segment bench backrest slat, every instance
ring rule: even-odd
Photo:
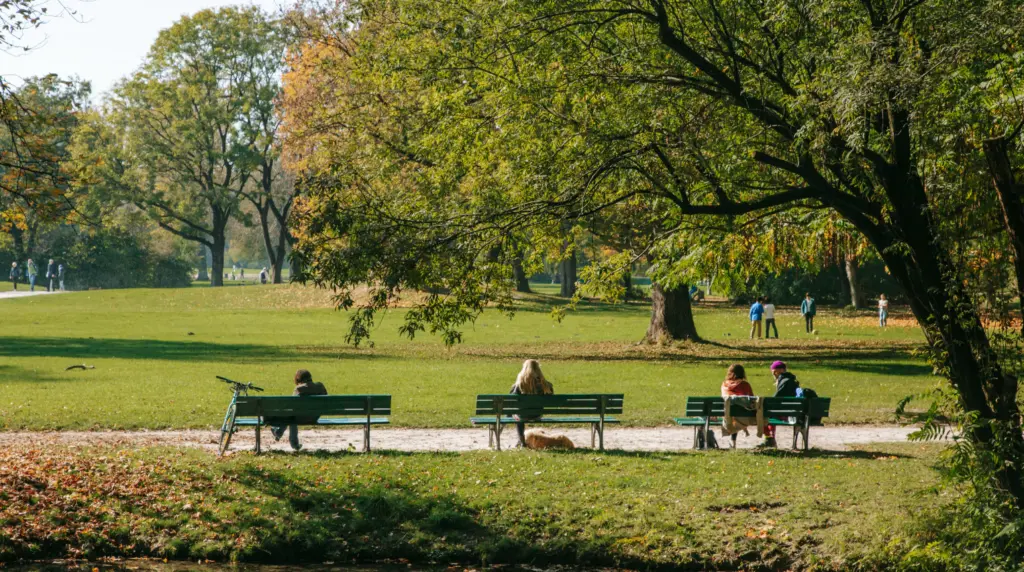
[[[764,400],[764,414],[775,418],[784,417],[828,417],[831,399],[827,397],[820,397],[813,399],[797,398],[769,397]],[[720,397],[688,397],[686,404],[686,415],[690,417],[724,416],[724,399]]]
[[[609,415],[622,414],[623,408],[624,394],[571,394],[549,395],[526,395],[499,394],[495,395],[478,395],[476,399],[476,415],[497,415],[500,411],[502,415],[541,416],[539,415],[594,415],[602,413]]]
[[[243,417],[259,416],[268,417],[316,416],[362,416],[371,415],[386,416],[391,414],[391,395],[327,395],[323,396],[257,396],[239,397],[236,402],[236,415]]]

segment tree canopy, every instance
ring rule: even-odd
[[[512,0],[363,0],[340,8],[310,3],[320,25],[303,49],[314,80],[308,100],[324,103],[310,115],[287,106],[311,197],[301,205],[302,231],[298,247],[314,281],[346,289],[367,280],[376,290],[355,321],[356,334],[405,287],[439,292],[407,316],[406,332],[431,329],[457,341],[457,329],[490,302],[503,303],[511,285],[508,273],[486,255],[528,231],[542,236],[589,217],[636,204],[659,215],[654,247],[683,261],[691,248],[714,248],[714,244],[687,243],[688,237],[823,211],[841,219],[872,246],[904,291],[925,332],[938,369],[947,377],[964,412],[962,430],[984,454],[970,456],[1015,504],[1024,498],[1017,365],[1010,359],[1018,344],[991,327],[982,292],[967,285],[1006,276],[1007,260],[1024,260],[1019,172],[1021,137],[1020,63],[1024,7],[1013,1],[826,0],[816,2],[720,0]]]

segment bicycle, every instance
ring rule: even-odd
[[[221,376],[216,376],[216,378],[230,385],[233,391],[233,396],[228,408],[222,425],[219,443],[219,455],[223,455],[229,446],[231,438],[235,430],[236,402],[239,396],[248,396],[249,391],[260,392],[264,392],[263,388],[258,387],[251,383],[243,383],[231,380]]]

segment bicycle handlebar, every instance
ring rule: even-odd
[[[224,382],[232,385],[236,388],[244,388],[244,389],[263,393],[264,389],[256,386],[251,382],[247,383],[243,383],[232,380],[222,376],[216,376],[216,378]]]

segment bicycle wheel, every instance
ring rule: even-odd
[[[219,455],[223,455],[229,447],[230,441],[234,431],[236,412],[236,407],[233,402],[229,407],[221,431],[219,443]]]

